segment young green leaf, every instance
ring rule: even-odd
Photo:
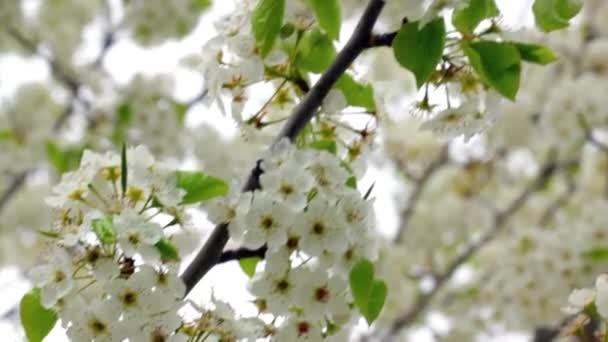
[[[112,216],[108,216],[102,219],[96,219],[92,221],[92,226],[93,230],[99,239],[102,243],[107,245],[112,244],[116,242],[116,232],[112,220]]]
[[[327,69],[334,59],[336,55],[336,50],[331,39],[324,33],[317,29],[304,32],[298,46],[298,53],[296,59],[296,63],[299,68],[305,71],[316,73],[321,73]]]
[[[280,32],[283,23],[285,8],[285,0],[259,0],[252,14],[252,30],[256,41],[256,45],[259,50],[262,57],[266,57],[273,47],[274,43]]]
[[[608,260],[608,247],[602,246],[604,247],[595,247],[587,250],[582,253],[582,255],[583,259],[594,262],[604,262]]]
[[[514,44],[518,50],[521,56],[522,60],[533,63],[544,65],[549,64],[559,59],[558,58],[554,51],[548,47],[543,45],[526,43],[514,42]]]
[[[370,261],[364,260],[354,266],[350,272],[349,276],[349,280],[351,291],[355,304],[364,317],[367,317],[368,309],[368,305],[373,286],[374,270],[373,264]]]
[[[464,8],[454,11],[452,22],[455,27],[462,32],[470,34],[474,32],[474,31],[482,20],[498,16],[500,12],[494,0],[470,0],[470,3]]]
[[[335,141],[334,140],[326,139],[322,139],[320,140],[316,140],[309,144],[310,147],[314,149],[327,151],[328,152],[334,155],[336,155],[337,151],[337,145]]]
[[[424,84],[435,70],[442,57],[446,35],[446,30],[443,18],[436,18],[419,30],[419,22],[414,22],[408,23],[402,26],[394,40],[392,45],[394,54],[396,59],[400,65],[414,73],[416,80],[417,86],[420,87]]]
[[[535,0],[532,8],[536,23],[536,24],[543,32],[548,32],[568,27],[569,25],[569,20],[576,16],[581,11],[583,4],[581,0]]]
[[[468,58],[471,65],[475,70],[481,79],[489,86],[495,89],[501,94],[507,98],[514,100],[518,91],[520,82],[521,66],[521,59],[520,54],[517,48],[514,44],[507,42],[481,41],[462,46]]]
[[[348,187],[352,189],[357,189],[357,180],[355,176],[353,175],[348,178],[345,184]]]
[[[186,191],[186,194],[182,200],[182,204],[191,204],[199,202],[223,195],[228,191],[228,185],[222,180],[212,176],[210,176],[198,171],[175,171],[176,182],[176,186]]]
[[[166,238],[162,238],[162,239],[158,241],[155,245],[156,248],[160,254],[163,261],[180,261],[179,252],[177,248],[172,241]]]
[[[193,4],[195,10],[201,11],[207,8],[211,5],[211,0],[194,0],[192,4]]]
[[[338,80],[335,85],[337,89],[341,90],[349,106],[362,107],[371,112],[375,112],[376,108],[375,103],[373,89],[371,84],[363,84],[356,81],[351,75],[344,73]]]
[[[250,278],[255,274],[257,264],[262,260],[261,258],[257,257],[250,257],[248,258],[244,258],[239,260],[239,264],[244,273]]]
[[[336,40],[339,38],[341,25],[341,9],[338,0],[308,0],[311,7],[320,26],[332,39]]]
[[[14,134],[12,130],[7,129],[5,130],[0,130],[0,141],[12,139],[14,139]]]
[[[378,280],[374,280],[371,289],[368,304],[367,310],[364,316],[370,326],[376,319],[380,313],[384,305],[387,294],[387,287],[384,281]]]
[[[40,289],[34,288],[23,296],[20,303],[20,319],[26,335],[29,342],[41,342],[53,328],[58,320],[57,315],[54,311],[44,308],[41,303],[40,298]]]
[[[62,173],[76,169],[78,167],[84,148],[80,147],[73,147],[61,148],[59,145],[52,141],[48,141],[46,144],[46,151],[47,159],[57,172]]]
[[[173,102],[173,107],[177,116],[178,120],[181,125],[184,125],[187,113],[189,109],[188,105],[183,103],[178,102],[174,101],[176,102]]]

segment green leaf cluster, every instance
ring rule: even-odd
[[[463,45],[463,50],[468,58],[471,66],[476,72],[484,83],[505,97],[514,100],[519,89],[521,75],[522,61],[538,64],[548,64],[558,59],[553,51],[547,47],[540,45],[514,42],[478,41]]]

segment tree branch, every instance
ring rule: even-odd
[[[373,35],[368,43],[368,44],[367,48],[380,47],[384,46],[388,47],[392,46],[393,41],[396,36],[398,32],[388,32],[390,33],[375,34]]]
[[[550,160],[544,167],[533,182],[527,187],[502,211],[496,214],[494,218],[494,226],[484,235],[477,241],[471,244],[449,265],[445,271],[437,276],[435,285],[431,291],[420,295],[417,299],[412,308],[396,320],[391,327],[388,336],[388,340],[391,340],[400,330],[414,322],[422,312],[426,310],[432,300],[443,287],[450,280],[454,273],[484,246],[496,238],[505,226],[506,221],[524,205],[532,193],[538,190],[556,171],[558,164]]]
[[[448,151],[447,146],[444,146],[438,159],[431,163],[424,171],[422,175],[418,178],[413,190],[408,199],[407,205],[401,213],[400,215],[401,221],[399,229],[394,239],[394,243],[401,243],[405,232],[409,219],[413,213],[414,209],[419,198],[428,182],[435,173],[437,171],[448,162]]]
[[[239,260],[252,257],[258,257],[263,259],[267,250],[267,246],[263,246],[257,249],[253,249],[241,248],[233,250],[229,250],[222,252],[217,264],[235,260]]]
[[[314,115],[316,111],[335,83],[355,59],[368,45],[373,27],[385,3],[385,0],[370,0],[352,36],[334,61],[295,109],[290,119],[276,138],[275,143],[284,138],[293,140],[306,125]],[[186,286],[186,295],[198,283],[211,268],[217,264],[220,259],[223,250],[229,238],[228,229],[228,224],[221,224],[216,226],[211,235],[202,248],[181,276]],[[258,187],[260,171],[259,161],[247,180],[243,191],[249,191]]]
[[[27,173],[28,172],[24,171],[15,176],[12,181],[2,194],[0,197],[0,214],[11,199],[25,183],[27,177]]]

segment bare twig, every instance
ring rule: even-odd
[[[9,185],[5,190],[0,197],[0,214],[11,199],[25,183],[27,176],[27,172],[21,172],[15,176]]]
[[[443,286],[450,280],[454,273],[483,247],[495,239],[505,226],[506,221],[522,207],[533,193],[543,186],[548,179],[554,174],[558,165],[554,161],[549,161],[541,171],[534,181],[519,194],[504,210],[499,212],[495,215],[493,228],[491,229],[477,241],[469,245],[442,273],[437,276],[435,285],[432,290],[426,293],[420,294],[412,308],[397,319],[390,328],[388,340],[395,336],[400,330],[414,322],[427,308],[432,300]]]
[[[373,27],[385,3],[385,0],[370,0],[352,36],[333,62],[296,108],[276,139],[275,143],[285,138],[293,140],[311,119],[322,102],[339,78],[362,51],[368,45]],[[219,224],[213,231],[200,251],[181,276],[185,284],[188,293],[220,259],[223,249],[229,238],[227,224]],[[243,191],[249,191],[258,187],[260,171],[259,165],[254,168],[246,182]]]
[[[400,224],[399,229],[394,239],[395,244],[402,242],[403,236],[406,230],[409,219],[413,213],[413,212],[418,201],[428,182],[437,171],[448,162],[448,151],[447,146],[444,146],[439,157],[426,168],[420,177],[415,180],[414,188],[411,193],[407,201],[406,207],[400,212]]]

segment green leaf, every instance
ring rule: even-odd
[[[337,40],[339,38],[341,25],[341,9],[338,0],[307,0],[313,10],[320,27],[333,39]]]
[[[48,141],[46,144],[46,151],[47,159],[57,172],[62,173],[76,169],[79,165],[80,161],[84,148],[80,147],[68,147],[62,149],[59,145],[52,141]]]
[[[376,108],[375,103],[373,89],[370,84],[364,84],[357,82],[350,74],[343,74],[338,80],[335,85],[335,88],[341,90],[347,102],[351,106],[362,107],[371,112],[375,112]]]
[[[319,30],[316,29],[304,32],[298,46],[298,53],[296,59],[296,64],[301,70],[317,73],[321,73],[327,69],[334,59],[336,55],[336,51],[331,38]]]
[[[116,242],[116,233],[115,228],[113,224],[111,215],[101,219],[96,219],[92,221],[92,226],[93,230],[99,239],[102,243],[108,245],[112,244]]]
[[[183,103],[175,102],[173,102],[173,106],[179,122],[182,125],[184,125],[186,116],[189,109],[188,105]]]
[[[255,274],[257,264],[262,260],[261,258],[257,257],[250,257],[248,258],[244,258],[239,260],[239,264],[244,273],[250,278]]]
[[[211,4],[211,0],[193,0],[192,5],[193,5],[195,10],[199,10],[200,11],[208,8]]]
[[[199,202],[223,195],[228,191],[228,185],[222,180],[216,177],[210,176],[198,171],[175,171],[176,181],[176,186],[186,191],[186,194],[182,200],[182,204],[191,204]]]
[[[374,268],[372,263],[367,260],[363,260],[353,267],[349,275],[349,282],[355,305],[366,319],[370,326],[378,316],[384,305],[387,294],[387,287],[384,281],[374,279]]]
[[[367,260],[363,260],[355,265],[350,272],[349,277],[349,282],[354,301],[355,304],[364,317],[366,317],[368,312],[368,305],[373,285],[374,269],[373,264]]]
[[[123,197],[126,193],[127,189],[128,170],[127,161],[126,144],[123,143],[121,153],[121,186]]]
[[[394,54],[396,59],[400,65],[414,73],[418,87],[420,87],[425,83],[435,70],[437,65],[441,59],[445,43],[446,31],[445,24],[443,18],[437,18],[426,25],[421,29],[419,29],[419,22],[414,22],[408,23],[402,26],[394,40],[392,45]]]
[[[364,316],[370,326],[376,319],[380,313],[384,305],[387,294],[387,287],[384,281],[378,280],[374,280],[371,289],[368,304],[367,310]]]
[[[336,155],[337,151],[337,145],[335,141],[334,140],[326,139],[322,139],[313,142],[309,144],[309,148],[310,147],[317,150],[323,150],[328,152],[334,155]]]
[[[583,258],[589,261],[598,262],[604,262],[608,260],[608,247],[595,247],[590,249],[583,252],[582,255]]]
[[[0,142],[4,140],[14,139],[14,134],[11,130],[5,129],[7,130],[0,130]]]
[[[155,245],[156,248],[159,252],[163,261],[180,261],[179,253],[177,248],[172,241],[166,238],[162,238],[162,239],[158,241]]]
[[[58,320],[57,315],[53,310],[50,310],[43,307],[40,301],[40,289],[34,288],[23,296],[20,303],[20,319],[26,335],[29,342],[41,342],[53,328]]]
[[[256,45],[260,52],[260,54],[264,59],[272,49],[275,41],[279,34],[283,23],[285,8],[285,0],[259,0],[252,14],[252,29],[256,41]]]
[[[581,0],[535,0],[532,8],[536,23],[536,24],[543,32],[548,32],[568,27],[569,25],[569,20],[576,16],[581,11],[583,4]]]
[[[518,91],[520,82],[521,64],[521,58],[518,49],[514,44],[507,42],[481,41],[462,46],[471,64],[481,79],[487,84],[509,99],[514,100]]]
[[[353,175],[347,179],[347,180],[345,184],[348,187],[353,189],[357,189],[357,180],[355,176]]]
[[[522,60],[533,63],[544,65],[549,64],[559,59],[558,58],[554,51],[548,47],[542,45],[525,43],[514,42],[514,44],[518,50],[521,56]]]
[[[498,16],[500,12],[494,0],[470,0],[469,5],[462,9],[454,11],[452,21],[454,26],[462,32],[471,34],[479,24],[479,23],[485,19]]]
[[[117,125],[122,126],[128,126],[131,122],[133,118],[133,110],[131,104],[127,102],[123,102],[117,109],[117,122],[116,120]]]

